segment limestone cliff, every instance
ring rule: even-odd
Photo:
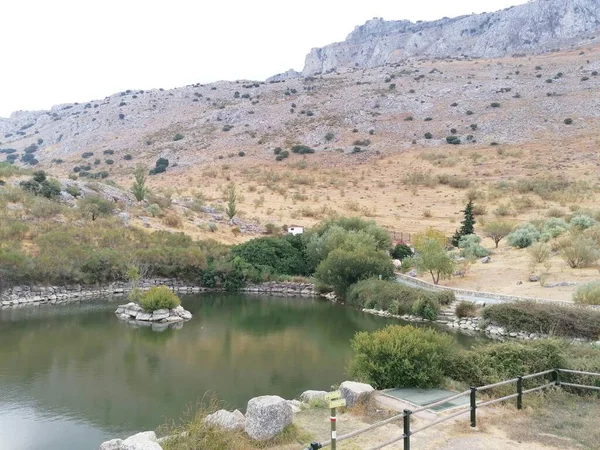
[[[600,30],[600,0],[535,0],[523,5],[511,7],[498,12],[477,14],[452,18],[445,18],[432,22],[388,21],[378,18],[368,21],[351,32],[344,42],[332,44],[322,48],[315,48],[307,55],[303,74],[307,75],[345,67],[374,67],[397,62],[408,57],[498,57],[520,53],[534,54],[544,52],[570,43],[596,39],[594,34]]]

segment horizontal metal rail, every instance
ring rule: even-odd
[[[460,393],[448,398],[446,398],[437,402],[425,405],[412,411],[411,413],[413,414],[427,410],[432,408],[438,406],[442,405],[451,401],[469,394],[471,392],[469,391],[465,391],[461,393]]]
[[[600,387],[592,386],[582,385],[571,383],[561,382],[561,386],[565,386],[579,388],[587,389],[596,390],[600,391]]]
[[[479,392],[498,387],[512,383],[516,382],[519,378],[515,378],[513,379],[507,380],[492,384],[483,386],[481,387],[477,387],[477,391]]]
[[[430,423],[414,431],[411,431],[411,436],[426,429],[459,416],[466,413],[470,412],[470,408],[465,410],[464,410],[451,415]]]
[[[510,399],[515,398],[519,395],[517,394],[510,394],[512,395],[505,396],[500,398],[477,404],[477,408],[481,408],[487,406],[493,405],[493,404],[502,402]]]
[[[545,371],[528,375],[522,377],[523,380],[529,379],[541,376],[555,372],[555,369],[551,369]],[[563,369],[558,369],[561,370]]]
[[[556,383],[554,382],[550,382],[550,383],[530,389],[526,390],[525,390],[521,393],[524,394],[535,392],[552,386],[556,386]]]
[[[349,439],[355,436],[382,426],[404,417],[404,413],[401,413],[392,417],[373,424],[369,426],[362,429],[358,430],[338,436],[336,440],[338,442]],[[325,441],[321,444],[323,448],[331,444],[331,440],[327,440],[329,441]]]
[[[406,436],[407,435],[403,434],[399,436],[383,443],[369,449],[370,450],[379,450],[385,447],[393,444],[405,438]]]
[[[596,373],[590,372],[581,371],[565,369],[557,369],[561,372],[569,373],[574,374],[586,375],[591,376],[600,376],[600,373]]]

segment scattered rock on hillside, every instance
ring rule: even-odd
[[[245,430],[249,437],[255,440],[266,440],[276,436],[283,431],[284,428],[292,423],[293,417],[293,412],[291,406],[282,398],[278,396],[260,396],[249,400],[246,413],[246,417]]]
[[[371,392],[374,392],[374,388],[368,384],[350,381],[346,381],[341,384],[339,389],[341,392],[342,396],[346,401],[346,407],[352,407],[358,402],[368,397]]]

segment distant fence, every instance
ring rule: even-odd
[[[596,376],[600,378],[600,373],[596,373],[565,369],[551,369],[548,370],[480,387],[472,387],[468,390],[437,402],[422,406],[414,410],[405,410],[401,413],[390,418],[377,422],[362,429],[338,436],[336,440],[338,442],[346,440],[370,431],[399,419],[403,419],[403,434],[395,437],[381,444],[370,448],[369,450],[379,450],[403,440],[403,450],[410,450],[411,436],[434,426],[470,412],[470,427],[477,427],[477,410],[481,408],[516,398],[516,406],[519,411],[523,408],[523,395],[543,390],[552,386],[595,390],[600,392],[600,387],[565,382],[561,382],[560,373],[576,375]],[[470,402],[468,407],[459,411],[423,426],[415,430],[411,430],[410,421],[411,415],[436,407],[465,396],[469,396]],[[477,393],[516,382],[516,393],[495,399],[484,401],[477,401]],[[546,376],[550,376],[549,382],[527,390],[523,390],[523,381]],[[321,442],[314,442],[302,450],[316,450],[331,446],[332,440]]]
[[[400,231],[388,230],[388,232],[390,236],[394,243],[403,243],[407,244],[407,245],[411,243],[411,233],[401,232]]]

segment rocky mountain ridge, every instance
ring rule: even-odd
[[[368,21],[349,34],[345,41],[314,49],[307,55],[303,75],[312,75],[346,67],[373,67],[396,63],[411,57],[443,58],[460,56],[484,58],[502,57],[517,54],[537,54],[575,43],[590,42],[597,37],[593,34],[600,30],[600,2],[596,0],[535,0],[523,5],[515,6],[497,12],[467,15],[454,18],[444,18],[433,22],[388,21],[378,18]]]

